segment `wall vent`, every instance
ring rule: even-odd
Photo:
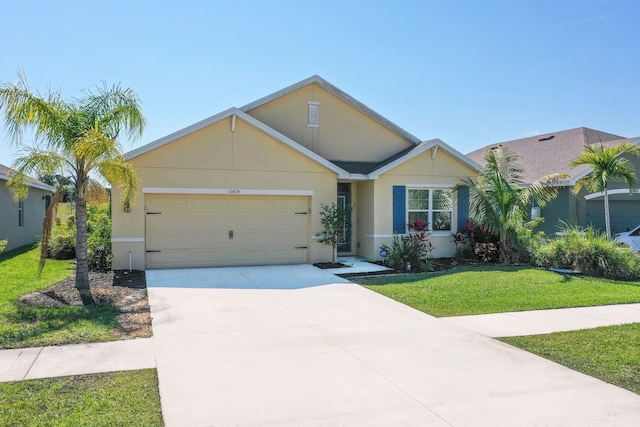
[[[319,102],[313,101],[308,101],[308,122],[307,126],[310,127],[319,127]]]

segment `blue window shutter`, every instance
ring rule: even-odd
[[[461,231],[464,226],[468,223],[469,219],[469,192],[468,188],[462,188],[457,191],[458,199],[458,231]]]
[[[405,186],[393,186],[393,234],[406,234],[406,191]]]

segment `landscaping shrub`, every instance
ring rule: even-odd
[[[496,263],[499,259],[499,238],[497,234],[491,232],[488,226],[479,225],[470,221],[462,228],[461,232],[453,234],[454,241],[456,244],[456,259],[459,261],[492,263]]]
[[[586,275],[618,280],[638,280],[640,276],[640,256],[628,247],[612,241],[607,240],[606,236],[599,233],[591,227],[584,229],[566,226],[563,229],[563,235],[540,247],[537,251],[535,257],[538,265],[547,268],[560,268],[576,270]]]
[[[514,264],[533,264],[535,261],[535,256],[542,243],[545,239],[545,235],[542,231],[535,233],[533,230],[539,226],[545,219],[539,218],[525,223],[509,231],[507,240],[509,243],[510,247],[505,249],[507,258]]]
[[[112,256],[111,245],[111,218],[109,204],[105,204],[97,206],[88,205],[87,210],[87,218],[88,249],[87,252],[89,269],[93,271],[108,271],[111,267]],[[76,228],[75,217],[72,213],[66,221],[56,218],[56,224],[53,230],[48,249],[48,257],[55,259],[73,259],[76,255]]]
[[[109,204],[106,203],[98,206],[87,206],[87,212],[88,218],[87,222],[88,244],[88,257],[89,269],[93,271],[110,271],[112,258],[111,241],[111,218]]]
[[[407,236],[394,235],[391,248],[385,244],[380,247],[388,254],[384,261],[387,265],[397,271],[411,271],[416,272],[433,271],[433,266],[427,259],[433,248],[432,244],[428,239],[429,232],[427,224],[420,220],[414,223],[408,224],[410,232]]]
[[[2,253],[5,249],[8,244],[8,241],[6,240],[0,240],[0,253]]]
[[[507,236],[508,247],[501,247],[498,235],[490,230],[488,226],[477,224],[470,221],[465,225],[459,233],[453,233],[452,236],[456,245],[456,260],[460,262],[479,262],[491,264],[501,260],[514,264],[531,264],[544,236],[543,232],[534,233],[534,229],[544,220],[540,218],[523,224],[513,229],[509,229]]]
[[[47,257],[59,260],[73,259],[76,255],[75,249],[76,247],[76,232],[75,215],[71,214],[66,221],[56,218],[55,221],[48,247]]]

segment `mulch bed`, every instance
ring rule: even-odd
[[[318,263],[312,264],[316,267],[322,269],[327,269],[342,268],[349,267],[351,266],[347,265],[337,262],[336,263],[328,262],[324,262],[322,263]]]
[[[144,271],[124,271],[120,270],[107,272],[89,272],[90,291],[84,295],[75,288],[75,274],[68,278],[48,288],[39,290],[19,297],[19,301],[30,306],[61,306],[65,305],[80,306],[92,303],[113,305],[119,309],[120,313],[117,318],[119,327],[114,331],[114,335],[121,339],[128,339],[151,336],[151,317],[147,294],[145,275]]]

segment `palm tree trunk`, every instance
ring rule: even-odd
[[[609,203],[608,192],[606,188],[604,190],[604,196],[605,220],[606,234],[607,240],[611,240],[610,220]]]
[[[88,238],[87,231],[87,211],[86,200],[83,196],[76,199],[76,270],[75,287],[80,290],[85,289],[89,289],[88,265],[87,254],[87,242]]]
[[[507,255],[508,246],[507,245],[507,235],[508,229],[506,225],[507,224],[503,224],[500,229],[499,235],[500,245],[499,259],[502,264],[509,264],[509,258]]]

